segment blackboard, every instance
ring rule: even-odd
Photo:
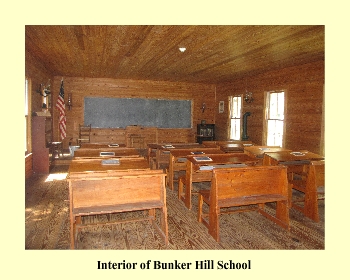
[[[92,127],[97,128],[124,128],[130,125],[135,125],[165,128],[192,128],[192,116],[191,111],[192,104],[191,100],[175,100],[157,99],[135,98],[107,98],[85,97],[84,100],[84,124],[87,125],[91,124]]]

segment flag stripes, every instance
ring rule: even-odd
[[[60,136],[62,140],[66,137],[66,120],[65,109],[64,94],[64,90],[63,79],[61,82],[60,92],[57,100],[56,107],[59,111],[59,128]]]

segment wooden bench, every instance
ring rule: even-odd
[[[287,168],[283,166],[258,166],[254,167],[249,167],[222,169],[214,169],[210,190],[200,190],[198,201],[198,221],[202,223],[209,229],[209,233],[214,237],[216,241],[220,242],[219,225],[219,214],[247,211],[251,211],[253,208],[245,209],[232,209],[232,207],[245,206],[256,204],[259,206],[255,209],[264,216],[270,219],[284,228],[289,230],[288,186],[287,175]],[[266,212],[264,208],[264,203],[277,202],[275,216]],[[209,213],[205,215],[202,213],[203,201],[209,205]],[[221,208],[226,208],[226,211],[221,211]],[[209,216],[208,221],[203,217]]]
[[[166,174],[161,170],[135,170],[131,171],[122,171],[108,172],[104,175],[101,173],[93,177],[82,177],[73,175],[68,178],[70,203],[71,249],[76,247],[78,231],[82,228],[90,225],[82,224],[82,216],[144,210],[148,210],[148,216],[137,219],[108,222],[111,223],[119,223],[133,221],[150,220],[164,240],[168,245],[168,236],[167,213],[166,201],[165,178]],[[160,209],[160,227],[156,222],[156,209]],[[99,224],[92,224],[94,226]]]

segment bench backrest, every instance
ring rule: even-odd
[[[128,172],[119,172],[119,176],[109,176],[97,178],[88,178],[85,180],[71,180],[70,185],[70,196],[72,200],[73,208],[115,205],[154,202],[156,201],[165,203],[165,175],[162,170],[140,170],[142,171]]]
[[[227,169],[214,169],[213,172],[210,197],[220,199],[240,197],[276,194],[288,197],[288,191],[287,168],[283,166],[256,166],[254,167],[231,168]]]

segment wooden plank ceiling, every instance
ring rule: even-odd
[[[26,51],[43,63],[46,68],[55,76],[85,77],[148,80],[179,81],[186,82],[217,83],[226,82],[271,70],[298,65],[325,59],[325,31],[324,26],[271,26],[267,25],[255,26],[168,26],[61,26],[25,26],[25,45]],[[186,52],[180,52],[178,47],[186,47]]]

